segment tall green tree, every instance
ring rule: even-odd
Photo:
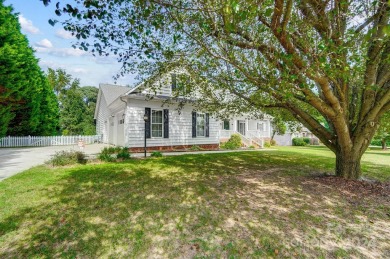
[[[66,70],[60,68],[56,70],[49,68],[46,76],[51,88],[58,95],[60,110],[60,125],[62,134],[67,135],[94,135],[96,131],[95,129],[94,114],[95,106],[97,98],[98,90],[96,87],[88,86],[80,87],[80,80],[77,78],[73,79],[71,75],[66,72]]]
[[[91,86],[85,86],[80,88],[80,90],[83,100],[85,104],[84,120],[83,125],[83,134],[86,135],[95,135],[96,133],[96,127],[94,117],[95,110],[96,106],[98,91],[99,89],[95,87]]]
[[[4,1],[0,0],[0,137],[7,135],[54,135],[58,126],[58,110],[56,97],[49,87],[42,71],[38,65],[38,60],[34,57],[34,52],[30,46],[26,37],[21,33],[17,15],[13,13],[12,7],[4,6]]]
[[[55,70],[51,68],[48,68],[47,77],[47,79],[53,90],[57,96],[71,86],[71,84],[72,78],[70,74],[67,74],[65,70],[60,68]]]
[[[275,108],[286,110],[319,138],[336,156],[336,175],[346,178],[359,178],[361,174],[360,161],[379,125],[379,120],[390,108],[390,55],[389,0],[383,0],[331,0],[327,1],[309,0],[227,0],[207,1],[157,0],[152,1],[136,0],[115,0],[101,1],[77,0],[65,5],[57,4],[57,15],[69,14],[70,18],[63,23],[65,29],[73,32],[80,41],[78,47],[103,55],[111,53],[117,54],[123,65],[123,73],[133,71],[135,67],[144,68],[154,67],[162,72],[175,63],[187,66],[198,86],[207,91],[207,97],[223,94],[235,96],[229,99],[252,109]],[[42,0],[47,4],[51,0]]]

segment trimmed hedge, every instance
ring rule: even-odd
[[[306,137],[304,137],[302,138],[304,142],[308,145],[310,145],[310,138]]]
[[[292,141],[292,145],[295,146],[305,146],[309,144],[303,139],[305,138],[293,138]]]
[[[292,141],[292,145],[294,146],[298,146],[315,145],[319,145],[319,140],[316,138],[312,138],[304,137],[302,138],[293,138]]]

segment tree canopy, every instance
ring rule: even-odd
[[[94,135],[96,131],[95,129],[94,116],[95,106],[98,92],[98,88],[90,86],[80,87],[79,79],[73,79],[71,75],[66,72],[66,70],[60,68],[55,70],[50,68],[48,68],[47,78],[50,83],[51,88],[57,93],[59,102],[60,112],[60,123],[61,133],[64,135]]]
[[[2,0],[0,2],[0,137],[7,135],[19,136],[22,135],[53,135],[57,133],[58,127],[58,109],[57,100],[38,64],[38,60],[34,55],[34,51],[29,45],[27,38],[21,33],[17,15],[13,13],[13,8],[4,6]]]
[[[56,13],[60,15],[67,14],[72,18],[62,23],[65,29],[72,32],[80,41],[77,46],[100,55],[115,54],[123,65],[122,73],[132,72],[135,68],[148,72],[167,69],[174,63],[187,66],[196,79],[196,84],[206,91],[211,104],[221,103],[226,105],[226,96],[233,96],[228,106],[243,110],[276,108],[286,110],[312,132],[330,149],[336,154],[336,174],[348,178],[357,178],[361,176],[360,160],[376,131],[381,116],[390,109],[390,51],[389,2],[385,0],[350,1],[340,0],[321,1],[313,0],[229,0],[207,1],[157,0],[150,1],[136,0],[121,0],[101,1],[77,0],[58,3]],[[46,5],[51,0],[43,0]]]

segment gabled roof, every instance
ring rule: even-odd
[[[99,110],[101,104],[101,98],[104,98],[106,105],[108,106],[112,103],[123,94],[129,91],[130,88],[125,86],[121,86],[108,84],[99,84],[99,89],[97,101],[94,117],[94,119],[97,119],[98,110]]]
[[[100,84],[100,88],[105,99],[107,106],[108,106],[117,99],[120,95],[124,94],[130,90],[130,87],[122,86],[107,84]]]

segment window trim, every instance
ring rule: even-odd
[[[164,136],[164,114],[163,109],[151,109],[150,116],[150,137],[156,139],[163,138]],[[162,122],[160,123],[153,123],[152,116],[153,116],[153,112],[157,112],[155,111],[160,111],[162,116]],[[154,136],[153,135],[153,124],[157,125],[161,125],[162,129],[161,132],[161,136],[156,137]]]

